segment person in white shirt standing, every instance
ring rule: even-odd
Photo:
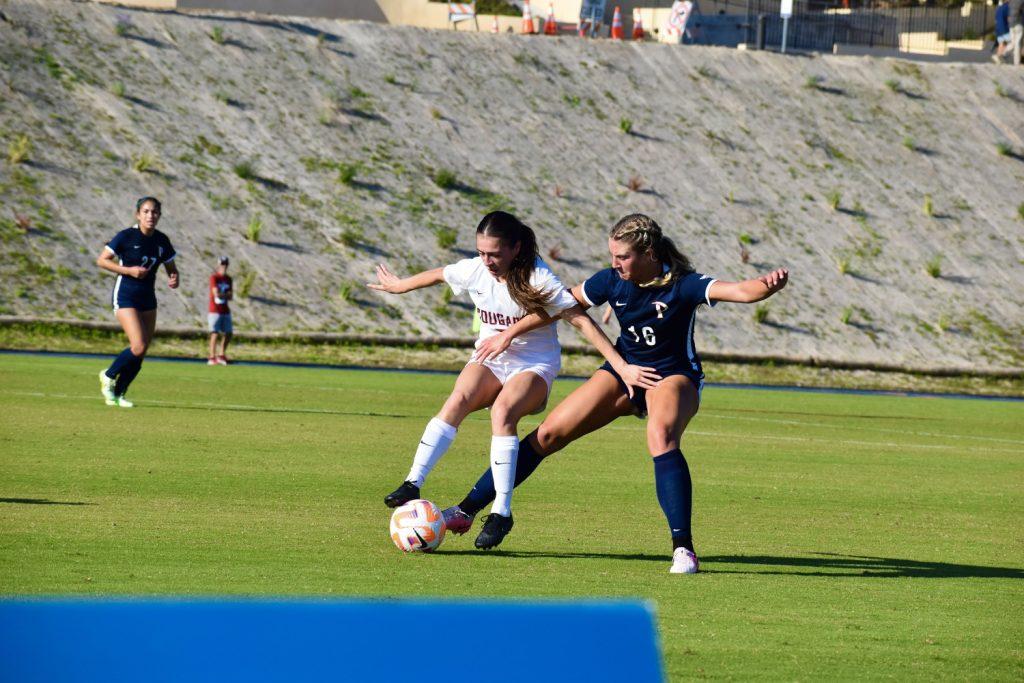
[[[490,464],[496,491],[494,502],[474,545],[482,550],[499,545],[512,527],[511,499],[519,445],[516,428],[521,417],[542,411],[560,367],[560,347],[554,325],[524,333],[501,355],[483,362],[475,362],[475,354],[461,372],[443,408],[426,426],[406,480],[383,500],[388,507],[397,507],[417,498],[430,472],[450,446],[462,421],[471,413],[490,406],[492,430]],[[376,270],[378,282],[366,286],[379,291],[398,294],[446,282],[456,295],[467,290],[480,314],[481,327],[477,344],[505,330],[529,313],[542,311],[550,317],[559,315],[579,329],[613,366],[620,369],[627,386],[652,389],[660,377],[651,369],[627,364],[550,268],[537,255],[536,237],[531,229],[509,213],[498,211],[487,214],[476,228],[477,257],[400,279],[381,263]]]

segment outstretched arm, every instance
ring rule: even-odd
[[[760,301],[767,298],[785,287],[788,282],[788,269],[780,268],[753,279],[737,282],[715,281],[708,290],[708,296],[709,300],[744,303],[751,303]]]
[[[396,294],[400,294],[444,282],[443,267],[425,271],[402,279],[391,273],[384,263],[376,266],[377,283],[367,283],[366,286],[375,290]]]

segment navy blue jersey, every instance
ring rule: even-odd
[[[148,300],[154,296],[154,285],[158,266],[172,261],[176,255],[174,248],[166,235],[158,230],[154,230],[147,238],[136,225],[118,232],[105,247],[118,256],[120,266],[143,266],[149,269],[147,275],[141,279],[119,275],[114,284],[113,301],[115,307],[130,307],[130,301],[137,298]]]
[[[701,362],[694,343],[694,325],[697,307],[701,304],[714,305],[708,298],[708,291],[715,278],[693,272],[673,280],[668,286],[642,288],[631,282],[622,279],[614,269],[609,268],[592,275],[582,285],[583,296],[592,307],[609,302],[620,324],[620,334],[615,346],[627,363],[655,368],[661,375],[678,374],[692,375],[697,380],[703,377]]]

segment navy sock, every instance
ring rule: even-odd
[[[682,546],[692,551],[691,523],[692,505],[692,483],[687,463],[680,449],[677,448],[654,458],[656,488],[658,500],[670,527],[674,548]]]
[[[114,391],[116,395],[120,396],[124,395],[131,383],[139,373],[144,357],[134,357],[134,362],[129,363],[123,368],[116,381]]]
[[[491,471],[489,467],[483,474],[459,506],[466,514],[475,515],[494,500],[496,493]],[[533,432],[527,437],[520,441],[514,481],[515,488],[531,475],[545,457],[537,452],[532,445],[530,439],[537,432]]]
[[[131,352],[131,348],[129,347],[123,350],[115,359],[106,372],[107,378],[114,379],[119,375],[129,363],[136,359],[136,356]]]

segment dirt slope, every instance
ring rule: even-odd
[[[22,163],[0,162],[0,313],[89,318],[106,318],[110,279],[91,264],[106,239],[130,222],[135,197],[149,192],[165,199],[164,229],[178,248],[185,283],[180,292],[160,291],[162,323],[198,326],[205,317],[205,282],[218,254],[232,256],[236,283],[248,282],[235,310],[239,329],[348,331],[390,334],[466,334],[469,305],[445,299],[441,290],[384,298],[361,288],[378,260],[403,273],[450,262],[472,249],[474,224],[491,208],[511,209],[536,227],[549,262],[571,284],[605,264],[605,230],[620,216],[637,210],[653,214],[703,272],[737,280],[781,264],[793,269],[793,286],[763,308],[724,305],[701,315],[699,343],[702,349],[939,366],[1020,367],[1024,364],[1024,78],[1008,66],[927,64],[863,58],[781,56],[721,49],[449,32],[319,20],[134,11],[81,2],[8,0],[0,3],[0,130],[6,146],[30,143]],[[258,244],[244,235],[255,221],[262,225]]]

